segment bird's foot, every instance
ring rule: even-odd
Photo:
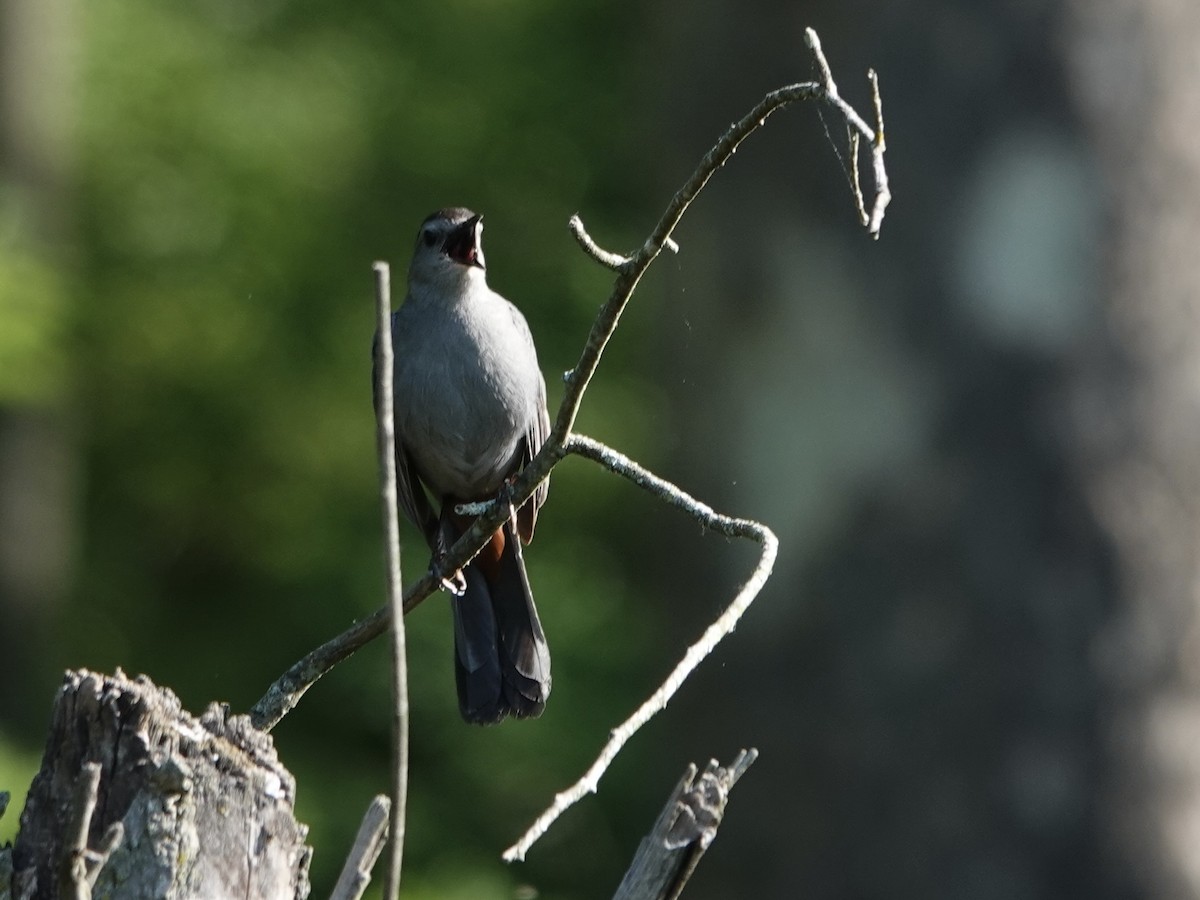
[[[517,510],[513,502],[513,484],[517,476],[513,475],[505,479],[502,483],[494,502],[506,508],[506,517],[515,531],[517,521]]]
[[[466,589],[466,580],[461,568],[447,574],[444,570],[440,559],[436,558],[430,563],[430,573],[443,589],[457,597],[464,596]]]

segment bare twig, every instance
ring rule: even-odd
[[[579,216],[576,214],[571,217],[568,224],[569,229],[586,254],[599,264],[615,271],[621,271],[629,262],[629,258],[621,255],[604,250],[597,245],[587,233]]]
[[[860,139],[861,135],[847,128],[848,141],[850,153],[850,163],[849,170],[852,192],[860,218],[861,224],[865,226],[869,223],[869,216],[866,210],[862,192],[859,162]]]
[[[393,794],[390,819],[390,855],[384,883],[384,898],[396,898],[399,892],[404,840],[408,774],[408,705],[407,672],[399,532],[393,401],[393,357],[391,323],[390,269],[386,263],[376,262],[374,268],[376,280],[377,333],[378,337],[376,366],[377,434],[381,479],[381,502],[385,541],[388,607],[390,612],[393,658]]]
[[[882,103],[877,74],[873,68],[867,73],[872,86],[873,102],[876,118],[875,138],[872,144],[873,173],[876,186],[876,196],[871,217],[867,226],[869,233],[878,238],[885,210],[891,199],[888,178],[884,161],[884,154],[886,150],[885,132],[882,109]]]
[[[97,851],[85,851],[88,867],[87,880],[89,891],[93,888],[104,866],[112,854],[120,845],[124,838],[124,826],[122,822],[118,821],[110,824],[106,830]]]
[[[758,522],[723,515],[616,451],[589,438],[574,434],[566,443],[567,452],[584,456],[627,478],[665,502],[687,513],[708,528],[729,536],[749,538],[763,546],[760,558],[750,577],[723,613],[705,631],[699,640],[688,648],[683,657],[658,689],[623,723],[611,731],[607,743],[584,775],[570,787],[556,795],[553,802],[502,856],[509,862],[522,860],[529,849],[561,814],[588,794],[596,792],[599,780],[628,740],[655,715],[662,710],[695,668],[735,626],[767,580],[777,555],[778,540],[770,529]]]
[[[84,764],[75,782],[75,791],[72,800],[59,882],[59,895],[62,900],[90,900],[91,894],[87,879],[87,861],[85,856],[91,820],[95,810],[101,773],[100,763],[91,762]]]
[[[370,881],[370,873],[383,848],[387,832],[391,801],[385,795],[378,795],[373,800],[365,813],[351,850],[330,896],[330,900],[360,900]]]
[[[872,86],[876,128],[872,130],[856,111],[842,99],[833,78],[831,69],[822,49],[818,35],[812,28],[806,28],[806,44],[813,53],[822,77],[822,100],[837,110],[845,120],[850,136],[852,161],[850,174],[853,191],[862,222],[874,238],[878,239],[883,217],[891,198],[886,170],[883,159],[885,149],[882,105],[877,76],[873,69],[868,71],[868,78]],[[856,134],[866,139],[872,145],[873,175],[876,189],[871,214],[867,216],[859,182],[858,163],[857,159],[858,141]]]
[[[691,763],[665,805],[653,827],[643,840],[615,895],[613,900],[674,900],[678,898],[702,856],[715,838],[732,788],[757,757],[757,750],[741,750],[729,767],[722,767],[712,759],[697,781],[697,767]]]
[[[564,456],[584,394],[624,310],[645,271],[664,248],[674,248],[672,232],[696,196],[750,134],[757,130],[773,112],[798,100],[817,100],[835,108],[849,126],[872,144],[876,189],[871,229],[876,236],[890,195],[883,163],[884,146],[880,102],[876,104],[877,131],[872,129],[838,94],[816,35],[810,28],[806,37],[824,75],[824,83],[799,83],[769,92],[754,108],[725,132],[674,196],[643,245],[628,258],[600,249],[576,216],[570,228],[589,256],[618,273],[609,296],[599,311],[587,337],[580,358],[565,380],[565,390],[551,432],[540,451],[509,488],[513,504],[520,507]],[[268,730],[293,708],[310,686],[325,673],[385,630],[390,612],[384,607],[311,652],[284,673],[250,711],[256,726]],[[490,538],[506,516],[506,507],[499,503],[479,517],[442,559],[442,569],[450,572],[465,565]],[[438,581],[427,572],[404,593],[403,609],[407,613],[440,587]]]
[[[123,827],[120,822],[113,823],[106,830],[98,851],[89,851],[87,847],[90,828],[97,802],[102,766],[96,762],[84,763],[76,781],[64,845],[59,880],[59,895],[62,900],[91,900],[93,887],[100,871],[123,838]]]
[[[355,623],[347,630],[317,647],[287,669],[269,688],[250,710],[249,715],[254,726],[268,733],[289,712],[296,706],[310,687],[335,666],[352,655],[387,629],[390,616],[390,607],[384,606],[368,617]],[[411,586],[406,594],[405,611],[408,611],[407,597],[424,589],[427,578]],[[428,591],[435,588],[430,585]]]

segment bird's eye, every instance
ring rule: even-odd
[[[434,247],[438,240],[437,236],[432,230],[427,230],[423,232],[422,237],[423,242],[426,247]]]

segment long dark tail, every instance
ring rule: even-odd
[[[543,712],[551,687],[549,653],[525,570],[519,539],[513,532],[511,523],[507,523],[463,572],[467,586],[462,596],[452,597],[456,680],[461,714],[466,721],[479,724],[496,723],[511,714],[519,718],[536,717]]]

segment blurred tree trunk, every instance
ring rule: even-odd
[[[754,806],[751,822],[728,828],[697,898],[736,891],[735,872],[752,873],[740,890],[764,896],[1100,898],[1200,896],[1200,639],[1195,620],[1200,542],[1200,120],[1200,3],[1112,0],[1049,4],[936,2],[920,5],[824,4],[819,11],[763,0],[749,16],[743,5],[713,0],[702,17],[669,2],[660,28],[676,33],[657,104],[668,149],[661,169],[672,185],[703,147],[703,134],[773,85],[804,79],[801,26],[815,25],[848,99],[864,96],[851,73],[878,68],[889,127],[889,163],[896,196],[877,246],[850,232],[843,185],[815,114],[801,112],[746,144],[683,224],[662,321],[664,378],[679,418],[680,481],[719,508],[764,519],[782,539],[777,573],[737,634],[677,700],[681,732],[705,733],[719,705],[723,730],[760,746],[762,796],[748,783],[739,810]],[[679,637],[698,628],[690,613],[745,571],[718,548],[683,570],[673,562],[697,551],[686,533],[667,552],[663,582]],[[1101,226],[1112,227],[1105,247],[1089,242]]]
[[[1111,209],[1102,300],[1108,313],[1105,341],[1080,392],[1084,442],[1081,467],[1100,518],[1116,546],[1124,602],[1100,646],[1098,669],[1110,682],[1114,700],[1108,736],[1115,770],[1112,811],[1115,834],[1147,896],[1200,897],[1200,619],[1195,615],[1200,594],[1200,140],[1200,4],[1117,0],[1074,0],[1069,35],[1074,91],[1096,147]]]
[[[0,681],[25,685],[57,664],[36,651],[45,644],[37,639],[66,594],[71,579],[75,531],[77,452],[65,412],[67,401],[67,243],[70,230],[67,203],[69,126],[72,109],[71,0],[0,0],[0,316],[9,332],[0,336],[0,617],[6,633],[23,638],[7,642],[0,660]],[[0,719],[21,712],[41,718],[36,692],[0,691]]]

